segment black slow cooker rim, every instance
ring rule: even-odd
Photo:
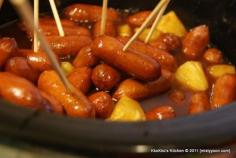
[[[235,115],[236,111],[235,102],[222,108],[199,115],[195,116],[189,116],[173,119],[175,120],[141,122],[131,123],[108,123],[101,120],[91,120],[61,116],[38,110],[28,109],[8,103],[0,99],[1,110],[0,111],[0,132],[4,134],[12,137],[35,142],[46,145],[51,145],[61,147],[66,147],[76,149],[80,149],[102,151],[108,151],[137,152],[134,148],[138,145],[160,147],[169,147],[173,146],[180,147],[198,147],[217,145],[228,142],[236,138],[236,127],[233,125],[236,121]],[[233,24],[233,19],[228,21],[228,23],[214,23],[211,25],[223,27]],[[194,13],[197,13],[200,1],[194,1],[195,7],[190,10]],[[221,21],[221,16],[216,16],[211,18],[212,21]],[[203,1],[208,4],[212,4],[215,0]],[[181,5],[188,5],[183,1]],[[232,4],[224,1],[223,4]],[[148,147],[145,152],[150,152]],[[231,35],[230,30],[226,33]],[[225,12],[224,18],[228,16]],[[205,17],[207,15],[201,15],[201,17]],[[216,5],[220,8],[222,5]],[[231,56],[235,57],[233,52]],[[222,37],[223,32],[219,36]],[[197,24],[200,21],[196,20]]]
[[[113,144],[114,146],[117,145],[159,145],[163,146],[169,144],[179,146],[184,146],[188,142],[192,142],[187,146],[192,145],[198,146],[203,144],[205,145],[220,144],[229,141],[236,137],[236,129],[233,125],[236,121],[236,117],[234,117],[236,110],[235,106],[236,102],[216,110],[199,115],[182,117],[171,120],[159,121],[133,122],[108,122],[100,120],[96,120],[76,118],[70,118],[62,115],[52,114],[47,112],[24,108],[13,105],[4,101],[0,101],[5,103],[1,107],[0,116],[1,114],[0,120],[1,124],[8,124],[7,127],[12,126],[16,127],[17,130],[13,132],[13,135],[21,136],[25,133],[33,133],[36,135],[31,135],[32,139],[38,141],[36,137],[40,136],[41,139],[53,144],[57,142],[56,139],[60,139],[56,133],[68,139],[69,140],[63,139],[64,145],[69,145],[70,141],[83,139],[87,141],[87,144],[93,145],[97,142],[103,142],[104,146]],[[56,137],[51,140],[47,137]],[[11,122],[3,122],[7,120],[11,120]],[[79,143],[73,142],[72,144],[81,144]],[[14,110],[14,115],[10,114]],[[5,115],[8,118],[4,118]]]

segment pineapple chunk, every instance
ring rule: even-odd
[[[162,17],[153,34],[150,39],[150,42],[154,41],[160,37],[161,33],[171,33],[177,35],[175,36],[184,37],[187,32],[185,27],[178,17],[177,16],[174,11],[171,11]],[[150,30],[150,28],[146,28],[148,29],[145,29],[139,37],[139,39],[144,42]],[[137,32],[139,28],[135,28],[135,32]]]
[[[148,29],[144,29],[144,31],[140,34],[139,39],[139,40],[144,41],[145,41],[146,38],[150,31],[150,28],[146,28]],[[150,42],[157,40],[160,36],[161,35],[160,30],[159,32],[156,28],[152,35],[150,39]],[[135,32],[137,32],[139,29],[140,28],[135,28]]]
[[[211,66],[208,70],[211,76],[215,78],[218,78],[226,74],[235,74],[235,67],[232,65],[213,65],[215,66]]]
[[[124,37],[131,37],[132,35],[132,31],[131,27],[127,24],[122,24],[124,25],[119,26],[118,30],[119,36]]]
[[[205,74],[201,64],[200,62],[193,61],[189,61],[185,63],[178,68],[176,73],[175,76],[178,82],[179,82],[184,86],[191,89],[191,90],[198,91],[204,91],[208,89],[209,88],[208,81]]]
[[[61,67],[65,74],[67,75],[71,73],[74,69],[73,65],[69,62],[61,62]]]
[[[111,115],[107,120],[110,121],[144,121],[146,120],[145,114],[142,108],[138,102],[126,96],[123,96],[118,102],[115,107]]]
[[[160,22],[157,27],[157,30],[164,33],[172,33],[180,37],[183,37],[186,33],[187,32],[185,27],[174,11],[172,11],[168,12],[166,15],[165,14],[162,18]]]

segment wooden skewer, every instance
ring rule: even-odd
[[[58,62],[54,53],[50,47],[46,39],[43,34],[39,31],[38,26],[34,25],[33,18],[33,12],[31,7],[28,1],[26,0],[10,0],[11,2],[15,7],[20,15],[27,25],[25,26],[29,27],[29,30],[36,30],[36,32],[43,48],[44,48],[45,52],[47,55],[51,63],[58,74],[65,87],[66,87],[68,91],[72,93],[80,99],[86,105],[92,104],[91,103],[87,98],[81,91],[76,89],[68,80],[60,66],[59,62]]]
[[[139,36],[143,31],[150,23],[157,14],[162,7],[166,2],[168,0],[161,0],[157,5],[152,12],[141,26],[138,31],[134,34],[126,44],[123,49],[123,51],[126,51],[129,47]]]
[[[61,21],[57,10],[56,5],[54,0],[49,0],[51,8],[53,13],[54,19],[55,19],[58,30],[60,36],[64,37],[65,36],[64,29],[63,29]]]
[[[34,23],[37,27],[39,24],[39,0],[34,0]],[[33,46],[34,52],[38,52],[39,48],[39,43],[37,33],[35,29],[34,30],[34,35]]]
[[[103,35],[105,34],[106,26],[107,12],[108,4],[108,0],[103,0],[102,14],[101,23],[101,29],[100,34]]]
[[[0,10],[2,6],[2,5],[4,1],[5,0],[0,0]]]
[[[156,18],[151,28],[151,29],[148,34],[145,40],[146,45],[150,40],[159,22],[160,22],[161,18],[163,15],[167,7],[170,2],[170,0],[167,0],[166,2],[161,9]]]

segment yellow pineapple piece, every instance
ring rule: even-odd
[[[209,87],[208,81],[201,64],[200,62],[193,61],[189,61],[185,63],[178,68],[175,75],[177,81],[183,85],[184,86],[192,90],[197,91],[204,91],[208,89]]]
[[[71,73],[74,69],[73,65],[69,62],[61,62],[61,67],[65,74],[67,75]]]
[[[118,32],[119,36],[124,37],[131,37],[132,35],[132,31],[131,27],[127,24],[124,24],[118,27]]]
[[[164,33],[172,33],[180,37],[183,37],[187,32],[185,27],[174,11],[171,11],[169,12],[161,18],[160,22],[157,27],[157,30]]]
[[[123,121],[121,122],[128,121],[145,121],[146,119],[145,114],[142,108],[138,102],[126,96],[123,96],[118,102],[115,107],[111,115],[107,120],[110,121]]]

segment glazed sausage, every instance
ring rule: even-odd
[[[79,35],[86,36],[91,36],[91,34],[89,30],[85,27],[79,26],[77,25],[73,22],[69,20],[65,19],[60,22],[62,22],[62,26],[66,36],[71,36],[76,35],[81,36]],[[45,36],[59,36],[59,32],[56,24],[54,19],[45,18],[41,18],[39,22],[40,22],[40,31],[43,32]],[[26,32],[29,38],[32,39],[33,35],[31,30],[28,30],[26,26],[23,24],[22,26],[21,24],[21,29]]]
[[[53,112],[60,114],[64,114],[64,110],[63,107],[58,100],[57,100],[52,96],[43,91],[40,91],[41,96],[50,103],[52,109],[52,113]]]
[[[87,93],[89,90],[91,86],[91,76],[92,72],[91,68],[87,67],[79,67],[81,68],[76,68],[69,74],[68,79],[76,88],[80,90],[84,93]]]
[[[147,55],[154,59],[155,61],[159,62],[162,68],[165,69],[169,70],[173,72],[175,71],[177,66],[176,61],[174,57],[174,56],[167,52],[163,50],[156,48],[155,48],[144,43],[140,41],[134,41],[131,45],[129,49],[129,50],[139,52]],[[129,39],[127,38],[123,38],[119,37],[118,40],[124,44],[128,42]]]
[[[92,52],[91,46],[89,45],[84,47],[79,51],[79,52],[73,62],[73,66],[76,67],[90,66],[92,67],[97,64],[98,61],[97,56],[96,58]]]
[[[173,73],[167,70],[163,69],[162,69],[161,73],[162,73],[161,77],[157,80],[150,82],[146,83],[146,85],[145,85],[149,91],[149,96],[152,96],[161,94],[169,90],[171,87],[173,81],[174,75]]]
[[[111,114],[114,108],[114,104],[111,97],[108,93],[104,92],[100,91],[102,92],[97,92],[93,94],[89,97],[90,100],[93,104],[95,108],[96,113],[96,117],[104,119],[108,118]]]
[[[149,15],[150,15],[151,11],[140,11],[142,12],[138,12],[132,15],[128,16],[127,21],[127,23],[134,27],[138,27],[142,25]]]
[[[45,53],[41,51],[34,53],[36,52],[32,52],[34,51],[30,49],[19,49],[19,54],[27,59],[27,61],[32,68],[41,72],[47,70],[51,70],[52,68],[51,62],[50,61]]]
[[[146,119],[150,121],[157,120],[164,120],[171,119],[176,117],[175,111],[171,106],[165,105],[164,106],[160,106],[152,109],[146,113]]]
[[[173,34],[167,33],[163,33],[158,39],[150,43],[151,46],[156,48],[161,49],[168,52],[172,52],[178,50],[180,50],[182,45],[181,40],[179,37]]]
[[[236,77],[235,75],[227,74],[219,78],[218,78],[213,87],[211,97],[211,108],[214,109],[219,108],[234,101],[236,98]]]
[[[147,98],[149,94],[149,90],[147,89],[145,85],[138,81],[133,79],[127,79],[123,81],[122,81],[117,89],[113,95],[113,97],[115,100],[119,100],[121,97],[126,96],[127,96],[133,99],[137,100],[141,100]]]
[[[42,25],[52,25],[56,26],[56,23],[54,18],[46,17],[41,18],[39,20],[39,24]],[[73,21],[66,19],[60,19],[60,20],[62,24],[63,28],[66,27],[72,27],[77,26]]]
[[[63,27],[65,34],[65,36],[71,36],[75,35],[80,36],[91,36],[90,32],[87,28],[79,26],[74,26],[72,27]],[[56,25],[40,25],[40,28],[42,32],[43,32],[45,36],[59,36],[59,33]]]
[[[114,22],[112,21],[107,20],[106,22],[105,31],[105,35],[111,36],[114,37],[117,35],[117,29]],[[93,37],[95,38],[101,35],[101,21],[98,21],[98,23],[97,21],[93,27]]]
[[[183,91],[176,89],[175,89],[170,92],[168,97],[169,97],[171,101],[172,101],[178,105],[181,105],[185,99],[185,93]]]
[[[161,71],[159,63],[158,63],[154,60],[148,56],[144,55],[146,54],[137,53],[129,51],[124,52],[122,49],[124,45],[117,40],[117,39],[107,36],[100,36],[93,41],[92,48],[92,52],[99,58],[113,66],[125,72],[138,79],[147,81],[154,80],[160,77]]]
[[[42,109],[46,107],[46,103],[44,99],[42,97],[39,90],[29,81],[21,77],[15,75],[8,72],[0,72],[0,96],[14,104],[19,105],[26,107],[40,109]]]
[[[167,91],[171,88],[171,84],[173,79],[173,74],[170,72],[166,70],[162,70],[162,75],[158,80],[151,82],[146,83],[142,83],[138,81],[131,79],[127,79],[122,82],[121,83],[113,95],[113,98],[117,100],[118,100],[123,96],[127,96],[133,99],[137,100],[141,100],[154,96],[161,94]]]
[[[7,62],[5,66],[5,71],[10,72],[14,74],[25,78],[33,82],[36,82],[39,76],[39,72],[31,67],[27,61],[28,60],[23,57],[12,57],[14,58],[10,58]]]
[[[204,60],[208,62],[210,64],[221,64],[223,60],[223,56],[221,51],[215,48],[211,48],[207,50],[204,54]]]
[[[198,92],[200,93],[196,93],[191,97],[190,101],[189,110],[189,114],[192,115],[198,114],[208,111],[210,108],[210,104],[209,99],[206,93],[204,92]]]
[[[191,30],[184,38],[182,42],[183,47],[182,50],[185,56],[189,59],[194,60],[201,56],[204,51],[209,43],[209,30],[207,26],[206,25],[203,25],[196,27]]]
[[[84,104],[84,103],[81,99],[70,93],[67,90],[64,86],[59,77],[55,71],[44,71],[40,76],[38,81],[38,85],[39,89],[47,93],[52,96],[62,104],[65,111],[68,116],[76,117],[80,117],[87,118],[94,116],[94,110],[92,104]]]
[[[1,38],[0,41],[0,67],[2,67],[11,56],[12,55],[16,52],[18,47],[16,42],[14,38],[10,38],[4,37],[5,38]]]
[[[77,22],[86,22],[90,23],[100,21],[101,19],[102,11],[102,7],[94,5],[82,4],[73,4],[75,5],[71,5],[66,8],[65,9],[64,15],[71,20]],[[119,20],[119,16],[118,12],[113,9],[109,8],[107,11],[107,19],[113,21],[117,21]]]
[[[49,44],[53,50],[58,56],[75,55],[77,54],[82,47],[91,43],[92,41],[90,37],[88,36],[67,36],[63,37],[57,36],[49,36],[48,35],[47,40]]]
[[[95,86],[100,90],[108,91],[112,89],[113,87],[117,85],[120,80],[120,74],[113,68],[106,64],[100,64],[93,69],[92,74],[92,80]]]
[[[54,18],[48,17],[40,17],[39,22],[39,26],[45,25],[46,26],[56,26],[56,23]],[[64,29],[64,27],[75,27],[79,25],[76,25],[73,21],[66,19],[60,19],[61,23]],[[25,23],[21,23],[20,26],[20,28],[24,31],[26,31],[29,36],[30,34],[30,37],[32,37],[30,29],[29,31],[28,28],[27,28]]]

